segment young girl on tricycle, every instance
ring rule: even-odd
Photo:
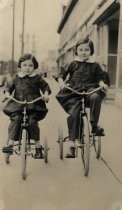
[[[35,69],[39,68],[38,67],[38,63],[36,59],[33,55],[29,54],[24,54],[19,60],[18,64],[18,68],[20,69],[19,73],[18,73],[7,82],[6,81],[5,94],[5,98],[7,98],[13,93],[15,99],[19,101],[28,101],[26,102],[32,101],[42,95],[45,101],[48,101],[49,97],[48,96],[51,92],[50,88],[46,81],[38,74],[36,73]],[[44,119],[48,111],[46,107],[46,103],[42,100],[41,100],[29,105],[28,103],[27,108],[28,118],[29,134],[29,138],[35,141],[35,145],[36,151],[35,158],[42,158],[43,156],[43,149],[40,143],[40,131],[38,123],[40,120]],[[9,140],[7,145],[3,147],[3,152],[6,153],[11,153],[13,152],[13,148],[14,142],[19,140],[21,131],[21,126],[23,115],[22,117],[23,105],[19,104],[12,100],[9,100],[5,106],[3,110],[4,113],[9,116],[11,121],[8,128],[8,138]]]
[[[81,107],[78,95],[74,93],[65,87],[66,86],[65,81],[68,75],[70,79],[66,82],[68,86],[80,92],[84,91],[89,92],[99,86],[101,87],[101,90],[90,95],[89,94],[86,98],[85,105],[90,108],[90,117],[91,127],[92,133],[95,133],[97,135],[103,135],[104,131],[104,129],[99,126],[98,127],[98,122],[101,108],[101,104],[103,97],[104,99],[105,94],[102,90],[107,88],[107,86],[104,82],[104,75],[102,70],[99,64],[95,62],[94,62],[89,58],[93,55],[94,51],[94,47],[93,42],[89,39],[88,35],[87,37],[83,38],[77,42],[75,49],[75,59],[66,67],[65,71],[62,71],[59,75],[58,81],[61,89],[57,95],[56,97],[59,102],[64,109],[69,115],[67,119],[69,136],[70,145],[69,150],[66,156],[66,158],[74,158],[75,156],[75,140],[78,139],[79,119],[79,115]]]

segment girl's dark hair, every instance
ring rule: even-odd
[[[25,54],[21,56],[18,63],[18,67],[21,68],[21,63],[27,60],[31,59],[34,65],[34,69],[37,69],[39,65],[35,57],[31,54]]]
[[[76,43],[75,50],[75,55],[77,55],[77,49],[80,44],[83,44],[88,43],[90,48],[90,52],[91,50],[90,55],[93,55],[94,53],[94,45],[92,41],[90,40],[88,36],[86,37],[81,39]]]

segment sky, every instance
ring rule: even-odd
[[[25,52],[31,52],[33,48],[37,57],[37,59],[44,60],[48,55],[48,50],[52,50],[57,48],[59,43],[60,37],[60,36],[57,32],[58,27],[62,16],[62,10],[61,5],[63,4],[67,4],[69,0],[26,0],[25,15]],[[0,52],[0,60],[7,60],[11,58],[12,40],[12,4],[13,0],[0,0],[0,26],[1,30],[0,39],[0,47],[1,45]],[[21,44],[22,22],[22,6],[23,1],[21,0],[15,0],[15,43],[14,41],[15,45],[14,56],[16,61],[19,57],[21,53]]]

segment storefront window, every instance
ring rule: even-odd
[[[118,87],[121,88],[122,88],[122,57],[120,57],[119,70],[120,74],[119,72],[119,83]]]

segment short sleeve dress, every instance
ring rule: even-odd
[[[28,76],[20,77],[18,73],[14,78],[11,79],[6,85],[5,91],[8,91],[10,94],[13,93],[15,99],[20,100],[18,101],[23,101],[28,100],[26,101],[31,101],[41,96],[40,90],[41,90],[43,94],[47,90],[50,95],[51,91],[51,90],[48,84],[47,83],[40,75],[36,74],[35,75],[31,77]],[[27,105],[27,110],[30,111],[37,111],[41,117],[43,119],[46,115],[48,111],[46,107],[46,106],[45,102],[40,100],[41,101],[36,102],[33,104],[31,104]],[[15,112],[22,112],[23,108],[23,105],[17,103],[11,100],[9,100],[5,106],[3,110],[3,111],[6,115],[10,116]]]
[[[69,79],[67,82],[72,88],[78,91],[86,90],[87,91],[91,88],[95,88],[99,86],[99,81],[103,81],[104,77],[103,72],[99,64],[95,62],[88,62],[75,61],[71,62],[65,71],[65,72],[59,74],[59,78],[61,78],[64,80],[66,79],[67,75],[69,75]],[[62,106],[67,113],[70,113],[70,111],[72,108],[76,103],[79,100],[77,95],[69,90],[68,91],[65,87],[63,90],[59,91],[59,92],[56,97],[61,106]],[[103,96],[101,90],[99,93],[102,98]]]

